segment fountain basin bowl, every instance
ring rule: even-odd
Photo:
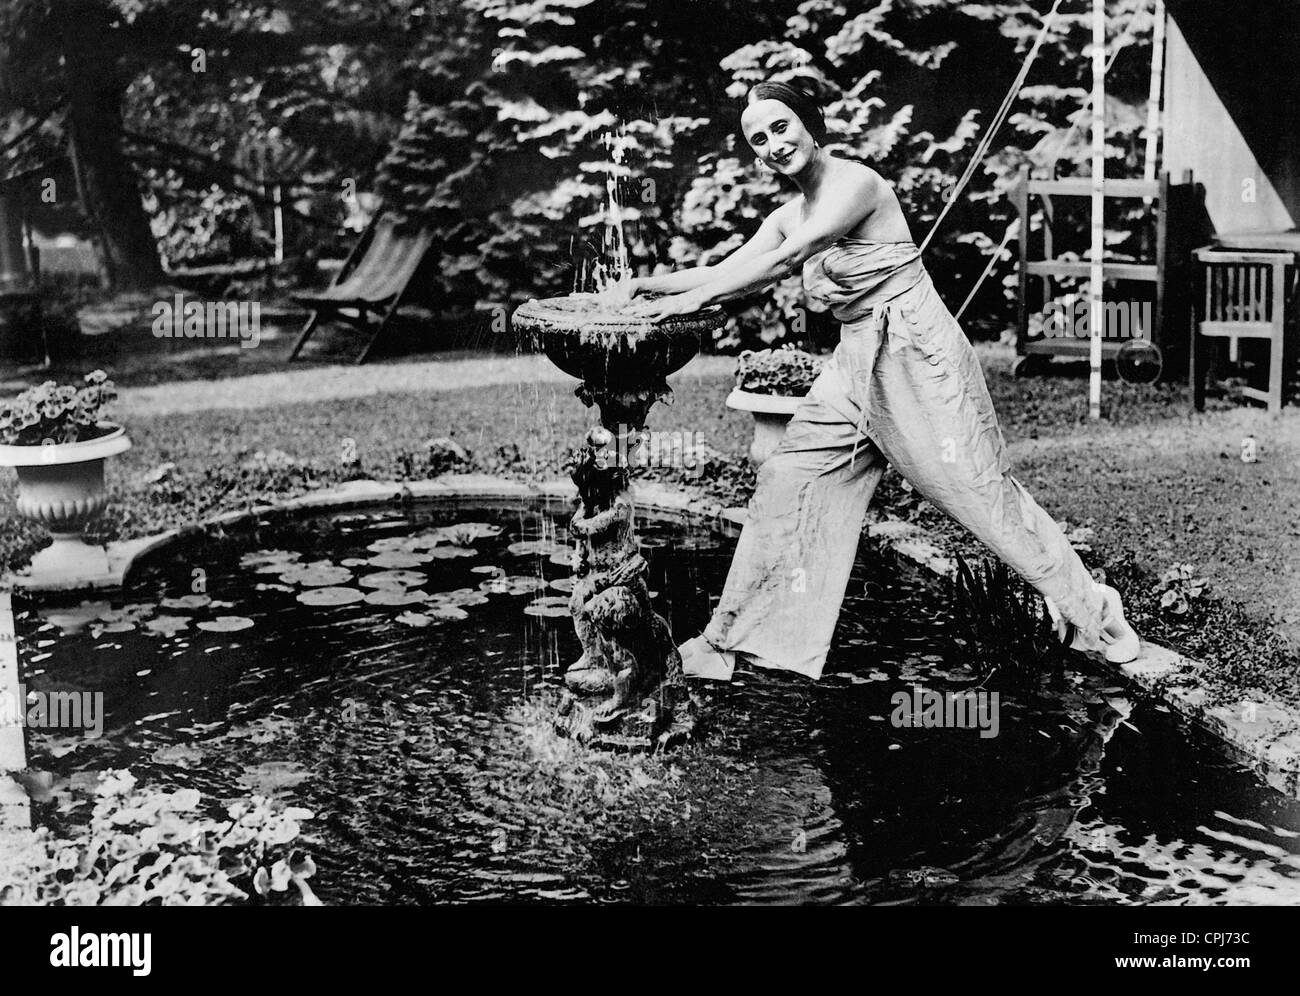
[[[601,298],[593,294],[575,294],[541,300],[531,300],[513,312],[513,327],[532,348],[539,349],[560,369],[590,385],[614,384],[626,386],[654,382],[680,369],[700,351],[701,336],[723,326],[725,313],[718,305],[696,312],[652,321],[621,315],[602,306]]]

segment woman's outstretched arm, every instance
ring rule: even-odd
[[[724,273],[778,247],[784,239],[780,217],[785,208],[785,206],[770,213],[752,237],[719,263],[692,267],[666,274],[635,278],[635,293],[649,292],[671,294],[694,290],[716,279]]]
[[[856,172],[836,181],[834,188],[824,191],[818,198],[822,205],[807,220],[795,226],[779,244],[760,252],[737,264],[716,270],[710,279],[689,290],[640,305],[637,314],[653,320],[675,314],[689,313],[719,302],[745,296],[798,271],[807,259],[825,249],[852,230],[875,209],[881,196],[884,180],[874,172]]]

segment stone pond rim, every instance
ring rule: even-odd
[[[584,381],[631,384],[656,375],[663,377],[680,369],[699,352],[702,335],[722,327],[727,314],[717,304],[693,313],[651,321],[602,310],[596,294],[573,294],[541,300],[535,298],[518,307],[511,318],[514,328],[564,372]]]

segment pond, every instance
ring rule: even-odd
[[[328,904],[478,902],[727,904],[732,903],[1294,903],[1300,900],[1300,805],[1267,789],[1156,707],[1133,703],[1083,659],[1050,693],[1000,691],[996,732],[894,725],[895,697],[967,685],[946,590],[929,574],[866,550],[859,556],[826,675],[820,683],[781,673],[741,670],[732,684],[700,687],[707,718],[700,741],[664,756],[614,755],[554,736],[551,720],[563,670],[580,652],[565,606],[569,575],[566,507],[481,501],[319,515],[172,546],[145,561],[116,599],[22,610],[17,622],[28,689],[103,692],[106,719],[99,739],[29,730],[31,764],[74,786],[103,769],[129,767],[143,783],[197,789],[212,803],[257,792],[309,809],[315,892]],[[651,519],[639,523],[655,603],[680,641],[699,632],[724,581],[734,540],[703,526]],[[35,819],[58,826],[85,815],[72,794],[34,806]]]

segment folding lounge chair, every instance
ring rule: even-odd
[[[295,358],[322,318],[340,318],[368,333],[367,341],[356,362],[363,363],[385,325],[400,303],[411,280],[432,244],[434,234],[424,229],[400,231],[396,219],[383,213],[374,220],[353,249],[330,286],[322,291],[294,294],[293,299],[313,310],[289,356],[290,361]],[[370,319],[371,313],[378,317],[377,323]],[[357,315],[344,314],[354,310]]]

